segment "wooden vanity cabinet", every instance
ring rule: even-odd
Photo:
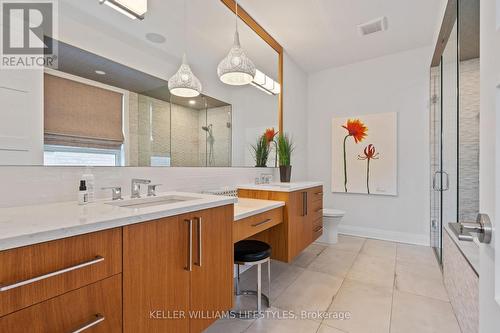
[[[266,239],[272,247],[272,258],[278,260],[286,262],[290,262],[307,247],[318,238],[321,236],[322,232],[323,186],[320,186],[292,192],[239,189],[238,196],[244,198],[249,198],[281,201],[285,202],[283,223],[275,226],[267,231]]]
[[[225,206],[123,227],[124,261],[124,283],[123,287],[124,309],[124,332],[136,333],[141,332],[153,333],[157,332],[196,333],[201,332],[217,319],[214,315],[230,309],[232,305],[232,280],[233,270],[232,228],[234,215],[233,205]]]

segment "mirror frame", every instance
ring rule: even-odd
[[[283,92],[284,88],[283,79],[283,48],[265,29],[246,12],[244,8],[238,5],[238,17],[248,26],[263,40],[278,53],[278,77],[277,79],[281,87],[280,93],[278,97],[278,115],[279,133],[283,133],[284,129],[283,122]],[[235,0],[221,0],[222,4],[223,2],[234,14],[236,11],[236,4]]]

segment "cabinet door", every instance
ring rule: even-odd
[[[193,263],[191,277],[191,296],[190,300],[191,320],[191,333],[201,332],[217,319],[216,315],[231,309],[233,297],[233,255],[232,229],[234,218],[234,210],[233,205],[226,206],[187,214],[180,217],[181,220],[193,221]]]
[[[0,318],[0,332],[11,333],[56,333],[79,332],[87,331],[97,333],[122,333],[122,323],[121,274],[109,278],[34,305]]]
[[[190,272],[186,269],[189,255],[188,251],[189,227],[184,221],[175,217],[127,226],[123,228],[123,288],[124,310],[124,332],[136,333],[141,332],[153,333],[168,332],[185,333],[189,332],[189,312]]]
[[[293,260],[305,247],[306,240],[309,236],[309,232],[306,223],[307,210],[306,203],[307,197],[304,191],[297,191],[289,194],[288,211],[288,228],[289,250],[289,261]]]

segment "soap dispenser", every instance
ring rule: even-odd
[[[84,180],[80,180],[80,184],[78,194],[78,204],[81,205],[86,205],[88,202],[88,194],[87,190],[86,181]]]

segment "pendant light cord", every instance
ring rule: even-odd
[[[239,1],[235,0],[235,24],[236,32],[238,32],[238,2]]]

